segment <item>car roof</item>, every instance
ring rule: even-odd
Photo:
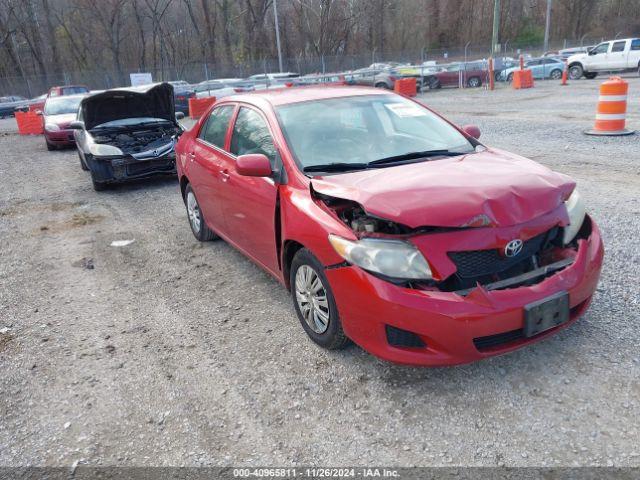
[[[388,95],[393,93],[391,92],[371,87],[337,86],[313,86],[287,87],[259,90],[227,97],[223,100],[251,103],[257,106],[262,106],[266,103],[272,106],[278,106],[309,101],[368,95]]]

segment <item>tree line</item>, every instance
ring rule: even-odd
[[[181,73],[188,65],[205,64],[215,71],[229,71],[234,67],[277,57],[274,22],[273,0],[0,0],[0,77],[55,76],[63,72],[92,71],[111,71],[124,83],[130,71],[157,71],[169,68]],[[277,0],[282,51],[284,58],[312,58],[374,53],[414,51],[461,47],[468,44],[489,48],[492,31],[494,0]],[[550,36],[555,45],[565,39],[578,40],[619,36],[640,35],[640,0],[553,0]],[[542,44],[547,0],[502,0],[500,8],[500,43],[512,46]]]

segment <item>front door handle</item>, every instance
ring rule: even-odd
[[[190,160],[190,161],[194,161],[195,159],[195,153],[193,152],[188,153],[187,155]]]
[[[230,175],[228,170],[227,169],[224,169],[220,170],[220,175],[221,173],[222,180],[226,182],[229,179]]]

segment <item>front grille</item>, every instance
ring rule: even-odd
[[[524,338],[523,329],[519,329],[488,336],[474,338],[473,342],[476,348],[480,351],[486,350],[504,345]]]
[[[501,250],[495,249],[454,252],[449,252],[448,255],[455,264],[457,268],[457,276],[464,278],[471,278],[492,275],[508,270],[521,262],[529,259],[540,251],[545,243],[545,239],[549,232],[545,232],[524,242],[522,250],[519,254],[513,257],[507,257],[502,254]]]
[[[388,325],[386,325],[386,334],[389,345],[397,347],[412,348],[424,348],[426,345],[419,336],[411,332]]]
[[[159,171],[164,171],[171,172],[174,168],[174,164],[173,160],[162,159],[164,160],[148,161],[140,161],[135,163],[131,163],[126,165],[127,175],[137,175]]]

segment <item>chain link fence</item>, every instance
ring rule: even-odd
[[[216,64],[194,61],[142,70],[137,67],[123,68],[121,72],[107,68],[98,70],[64,71],[44,75],[8,76],[0,78],[0,96],[9,95],[21,95],[28,98],[32,98],[47,92],[51,86],[60,85],[79,84],[86,85],[93,90],[98,90],[130,85],[129,73],[151,73],[154,81],[163,81],[184,80],[192,84],[215,78],[245,78],[254,74],[279,72],[279,63],[277,57],[231,64]],[[490,45],[468,45],[460,47],[431,49],[425,48],[416,51],[390,52],[380,52],[376,51],[355,55],[315,56],[303,56],[283,58],[283,71],[307,74],[351,71],[367,67],[374,63],[395,62],[419,65],[428,61],[434,61],[440,64],[465,61],[486,60],[490,55]],[[501,47],[501,52],[493,57],[508,57],[517,58],[521,53],[536,57],[544,53],[541,45],[529,46],[516,46],[505,42]],[[601,40],[583,38],[576,41],[563,41],[550,46],[550,50],[555,51],[571,47],[593,45]]]

